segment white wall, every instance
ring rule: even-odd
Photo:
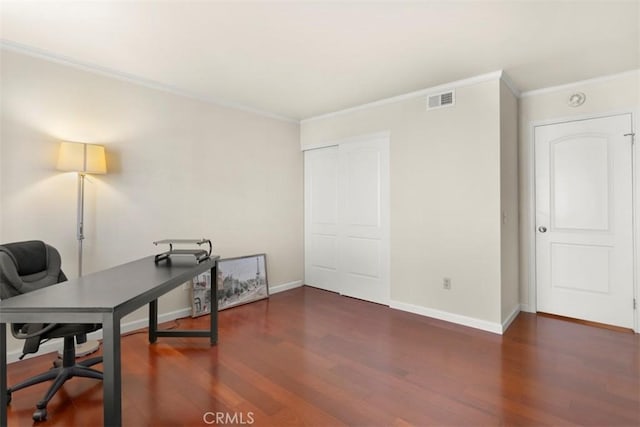
[[[533,205],[532,182],[532,159],[533,153],[532,124],[536,122],[587,117],[625,111],[634,113],[635,130],[638,134],[638,112],[640,108],[640,72],[634,71],[604,78],[575,83],[570,85],[522,94],[519,105],[519,164],[520,174],[519,178],[520,196],[520,292],[523,309],[533,312],[535,295],[530,294],[532,272],[530,267],[532,236],[529,232],[532,228],[530,209]],[[638,164],[640,160],[639,143],[640,139],[637,134],[635,146],[636,170],[636,212],[640,214],[640,173],[638,173]],[[569,96],[576,92],[583,92],[586,96],[586,102],[580,107],[570,107],[567,103]],[[640,233],[636,239],[640,243]],[[640,216],[636,222],[640,225]]]
[[[519,247],[518,188],[518,100],[511,90],[501,80],[500,89],[500,137],[501,157],[500,161],[501,181],[501,209],[502,213],[501,238],[501,321],[504,325],[512,320],[519,311],[520,306],[519,293]]]
[[[390,131],[391,207],[391,288],[392,306],[426,314],[495,329],[501,322],[501,171],[500,82],[498,78],[457,88],[455,106],[427,111],[425,96],[420,96],[391,103],[304,121],[301,125],[301,143],[303,148],[350,137],[384,131]],[[452,279],[452,290],[443,290],[442,283],[444,276]]]
[[[212,238],[215,253],[228,257],[263,252],[267,254],[270,286],[300,281],[303,276],[303,171],[302,154],[299,150],[299,125],[233,109],[225,108],[64,65],[4,50],[1,57],[0,212],[0,236],[4,242],[41,238],[61,250],[64,271],[73,278],[77,273],[75,229],[76,219],[76,179],[74,173],[61,173],[55,169],[59,141],[66,140],[104,144],[108,154],[108,174],[92,177],[86,188],[85,274],[159,252],[152,242],[164,238]],[[188,292],[178,289],[160,300],[160,313],[188,307]],[[141,318],[147,313],[142,310],[128,319]],[[22,345],[12,342],[10,351]]]
[[[4,213],[3,204],[3,200],[2,196],[3,190],[3,175],[0,169],[0,242],[4,242],[3,233],[3,211]],[[2,120],[0,120],[0,168],[2,164],[3,154],[3,139],[1,138],[2,134]],[[0,70],[0,82],[2,78],[1,69]],[[1,95],[1,91],[2,87],[0,85],[0,97]],[[2,107],[0,103],[0,108]]]

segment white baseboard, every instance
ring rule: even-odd
[[[515,319],[517,317],[521,310],[521,308],[520,304],[517,304],[509,315],[502,323],[502,333],[504,333],[510,325]]]
[[[62,339],[54,339],[45,343],[41,344],[38,353],[26,355],[24,359],[36,357],[52,352],[56,352],[62,348]],[[184,308],[182,309],[167,313],[158,315],[158,323],[166,322],[181,318],[187,317],[191,315],[191,308]],[[121,325],[121,333],[123,334],[147,327],[148,325],[148,318],[145,318],[125,323]],[[12,363],[18,361],[22,353],[22,350],[15,350],[7,353],[7,363]],[[102,330],[98,330],[87,335],[88,340],[97,340],[102,339]]]
[[[527,304],[521,304],[520,307],[520,311],[530,313],[535,313],[535,310],[532,310],[530,306]]]
[[[392,308],[441,320],[486,331],[501,335],[503,331],[503,325],[499,323],[479,319],[438,310],[429,308],[391,300],[389,306]]]
[[[297,288],[302,286],[303,284],[302,280],[296,280],[298,281],[294,281],[278,285],[272,286],[269,287],[269,290],[270,294],[273,294],[286,291],[292,289]]]

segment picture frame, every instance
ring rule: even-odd
[[[192,317],[197,317],[211,313],[211,274],[209,270],[191,279],[191,287],[190,285],[191,293]]]
[[[269,292],[266,264],[266,253],[258,254],[218,260],[217,269],[216,285],[218,302],[218,310],[222,310],[244,304],[268,298]]]

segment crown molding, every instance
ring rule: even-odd
[[[399,102],[417,97],[424,96],[432,93],[454,89],[489,81],[501,79],[503,75],[503,70],[493,72],[484,74],[439,85],[416,91],[364,104],[333,112],[307,118],[300,121],[301,124],[343,115],[370,108]]]
[[[640,68],[619,73],[602,76],[561,85],[527,91],[520,94],[520,98],[524,98],[534,96],[572,89],[589,84],[603,83],[604,82],[630,76],[636,75],[640,77]]]
[[[4,39],[0,39],[0,49],[15,52],[37,58],[64,65],[74,68],[112,78],[148,88],[157,90],[188,98],[194,99],[208,104],[242,111],[281,121],[292,123],[299,124],[299,120],[254,108],[239,104],[200,95],[169,85],[128,73],[123,72],[91,63],[80,61],[73,58],[57,54],[41,49]]]
[[[501,75],[501,79],[510,90],[516,98],[518,98],[522,95],[520,91],[515,84],[508,74],[503,70]]]

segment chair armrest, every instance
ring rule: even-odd
[[[35,337],[40,336],[48,332],[59,325],[55,323],[50,323],[52,324],[47,324],[42,328],[36,331],[28,333],[21,332],[21,329],[16,328],[16,329],[12,328],[12,334],[15,338],[20,339],[27,339]]]

